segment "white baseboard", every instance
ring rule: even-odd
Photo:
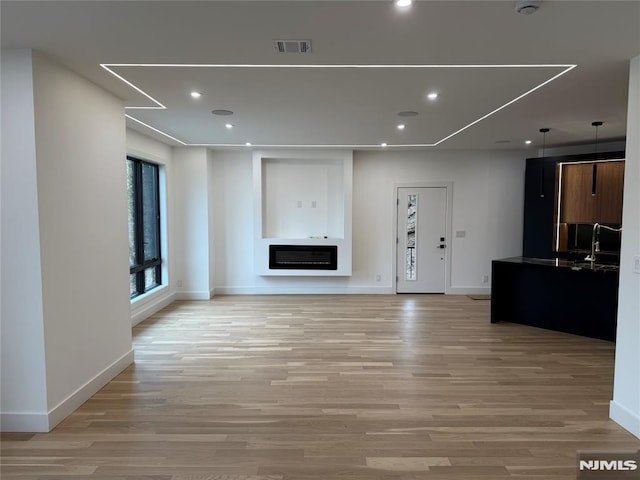
[[[0,430],[4,432],[49,432],[58,424],[89,399],[117,375],[134,362],[134,350],[130,350],[83,385],[47,413],[38,412],[28,413],[2,413],[0,417]]]
[[[385,286],[378,287],[362,286],[331,287],[315,286],[304,287],[286,286],[264,286],[234,287],[225,286],[215,288],[215,295],[276,295],[305,294],[309,295],[336,294],[392,294],[394,293],[391,287]]]
[[[132,306],[132,314],[131,318],[132,326],[139,324],[147,318],[156,313],[170,304],[176,299],[176,293],[162,295],[143,305],[138,308]]]
[[[47,413],[27,412],[22,412],[18,413],[4,413],[0,414],[0,432],[30,432],[34,433],[39,432],[49,432],[49,417]]]
[[[640,438],[640,413],[631,411],[618,403],[614,401],[611,401],[609,414],[610,418],[620,425],[636,437]]]
[[[452,287],[447,288],[446,294],[457,295],[491,295],[491,287]]]
[[[188,291],[184,292],[175,292],[175,300],[210,300],[212,296],[212,291]]]

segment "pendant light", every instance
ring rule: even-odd
[[[602,126],[604,122],[600,121],[594,121],[593,123],[592,121],[592,126],[595,127],[595,146],[594,153],[597,154],[598,152],[598,127]]]
[[[546,138],[546,134],[551,130],[548,128],[542,128],[538,131],[543,134],[542,153],[542,166],[540,170],[539,189],[539,194],[540,198],[544,198],[545,194],[544,187],[545,168],[544,163],[545,154]]]
[[[592,166],[592,184],[591,193],[594,197],[597,193],[597,183],[598,167],[598,163],[594,162]],[[598,148],[598,127],[603,125],[603,121],[595,121],[591,123],[595,130],[595,138],[594,155],[597,160]]]

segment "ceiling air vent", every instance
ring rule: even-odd
[[[274,40],[273,42],[275,50],[279,53],[292,53],[305,54],[311,52],[311,40]]]

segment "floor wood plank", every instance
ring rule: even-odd
[[[2,479],[306,480],[519,479],[574,480],[577,450],[627,450],[640,448],[640,442],[608,418],[608,403],[612,396],[614,347],[612,343],[506,323],[489,324],[490,302],[473,300],[466,296],[402,295],[346,296],[225,296],[208,301],[176,302],[134,328],[135,365],[127,369],[49,434],[2,434]]]

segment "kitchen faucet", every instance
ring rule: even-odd
[[[618,229],[602,225],[596,222],[593,227],[592,235],[591,248],[591,254],[585,257],[585,261],[591,262],[591,266],[593,269],[596,259],[596,252],[600,252],[600,245],[599,241],[600,233],[601,228],[611,231],[616,232],[622,232],[622,227]]]

